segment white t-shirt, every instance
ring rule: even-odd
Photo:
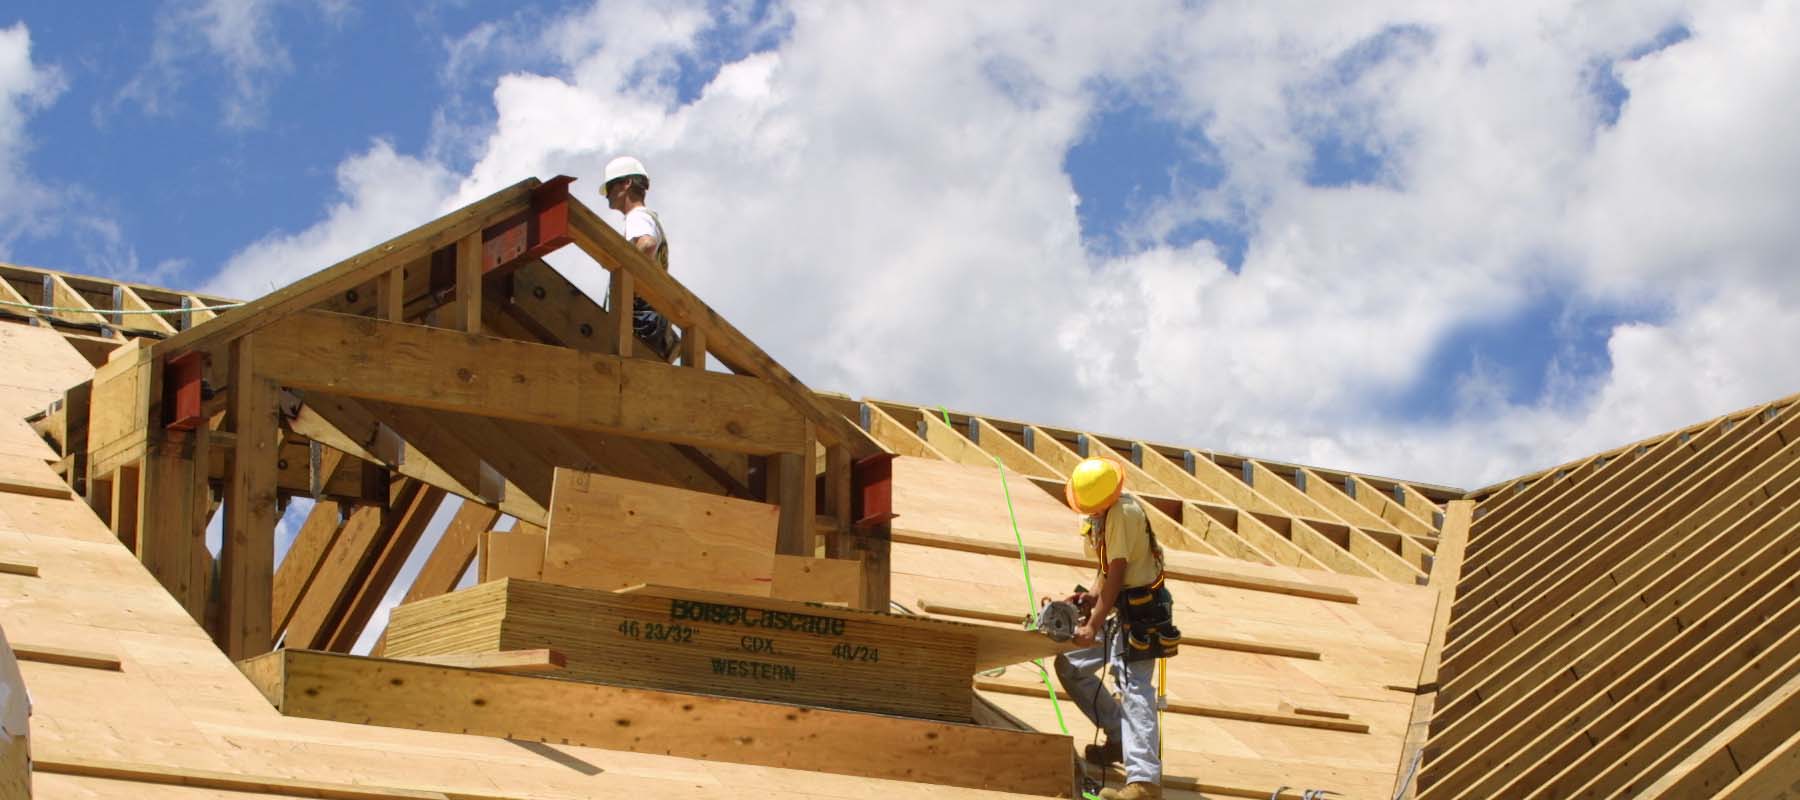
[[[664,240],[664,236],[659,220],[654,213],[645,207],[639,206],[625,215],[623,235],[627,241],[635,243],[639,237],[649,236],[656,246],[660,247]]]

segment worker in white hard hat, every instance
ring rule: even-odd
[[[1142,800],[1162,797],[1160,739],[1155,674],[1157,659],[1174,656],[1181,636],[1172,620],[1173,602],[1163,580],[1163,554],[1138,499],[1124,492],[1124,466],[1112,458],[1087,458],[1075,466],[1064,491],[1069,506],[1083,517],[1081,530],[1087,554],[1097,561],[1096,592],[1078,591],[1065,599],[1088,612],[1073,639],[1085,648],[1057,656],[1055,670],[1066,694],[1095,726],[1106,733],[1106,744],[1088,746],[1085,759],[1102,767],[1123,761],[1127,784],[1122,790],[1103,789],[1099,796],[1108,800]],[[1105,692],[1102,670],[1110,666],[1119,697]]]
[[[665,270],[669,270],[669,245],[659,216],[645,205],[650,179],[642,163],[634,157],[620,156],[609,161],[605,167],[602,190],[610,208],[624,215],[623,236],[643,254]],[[643,298],[637,297],[633,307],[633,327],[636,338],[648,344],[665,360],[672,357],[679,339],[667,319],[656,312]]]

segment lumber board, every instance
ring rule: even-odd
[[[1172,562],[1167,567],[1166,574],[1169,579],[1355,604],[1359,599],[1354,592],[1327,585],[1231,573],[1220,570],[1180,566]],[[893,543],[912,544],[991,555],[1018,557],[1017,547],[965,537],[895,528],[892,535]],[[1030,560],[1082,567],[1093,567],[1093,560],[1075,550],[1060,550],[1026,545],[1026,554]]]
[[[1147,475],[1172,492],[1190,501],[1184,505],[1184,524],[1196,513],[1206,515],[1210,513],[1196,501],[1225,505],[1230,503],[1148,445],[1140,445],[1142,468]],[[1327,566],[1293,541],[1279,534],[1255,515],[1236,512],[1232,528],[1238,536],[1252,545],[1274,563],[1286,566],[1329,571]]]
[[[0,561],[0,574],[6,574],[30,577],[39,577],[39,565],[24,562],[12,561]]]
[[[541,649],[476,653],[446,654],[408,657],[400,660],[462,669],[517,673],[550,672],[560,671],[567,666],[567,658],[556,650]]]
[[[136,783],[165,785],[239,793],[255,793],[328,800],[504,800],[497,796],[459,792],[454,794],[398,788],[305,780],[269,775],[257,775],[135,762],[51,754],[34,757],[33,768],[44,773],[99,778]]]
[[[768,596],[773,576],[780,508],[769,504],[724,497],[581,471],[557,468],[543,568],[544,580],[560,584],[611,590],[644,583],[718,589],[743,594]]]
[[[208,340],[230,339],[271,324],[343,292],[369,282],[416,259],[425,258],[475,231],[479,231],[528,209],[532,191],[541,184],[536,178],[528,178],[306,277],[279,290],[229,310],[201,326],[190,328],[157,345],[157,354],[173,357]]]
[[[19,642],[10,642],[13,654],[19,660],[109,671],[118,671],[122,669],[121,660],[116,656],[104,653]]]
[[[175,334],[178,330],[166,320],[164,314],[111,314],[115,326],[131,332],[147,332],[156,336],[166,336]],[[127,311],[146,311],[153,310],[152,306],[130,286],[122,284],[114,284],[113,291],[116,309]]]
[[[1219,705],[1182,702],[1170,699],[1164,709],[1166,713],[1276,725],[1365,734],[1371,730],[1369,724],[1342,717],[1276,711],[1263,711],[1254,709]],[[989,679],[978,679],[974,686],[979,690],[1031,696],[1043,696],[1045,692],[1040,684],[1021,684]],[[1071,698],[1059,687],[1056,692],[1058,698],[1065,701]]]
[[[926,409],[920,409],[922,423],[924,427],[924,439],[939,453],[944,455],[947,459],[972,466],[991,468],[996,467],[995,458]]]
[[[759,454],[801,452],[805,418],[764,380],[489,336],[309,310],[275,323],[259,342],[267,375],[283,385],[396,404]]]
[[[1251,653],[1309,660],[1318,660],[1322,658],[1322,652],[1315,648],[1273,644],[1250,640],[1218,637],[1184,635],[1180,641],[1182,645],[1220,650]],[[927,613],[1021,625],[1027,622],[1025,615],[963,607],[922,598],[917,601],[919,610]]]
[[[284,659],[281,710],[291,716],[561,743],[689,758],[1044,795],[1067,789],[1071,742],[1066,736],[888,716],[709,695],[607,685],[312,652],[283,651],[266,657]]]
[[[139,467],[120,467],[114,488],[115,496],[136,495],[131,502],[136,508],[136,552],[141,562],[197,622],[206,620],[212,579],[211,557],[204,544],[204,533],[213,512],[213,500],[200,454],[210,449],[209,441],[212,433],[207,425],[201,425],[189,432],[165,431],[148,446]],[[128,526],[116,518],[115,525],[121,529]],[[261,579],[265,587],[271,580],[267,575]],[[123,503],[118,513],[126,513]],[[270,558],[273,546],[271,529]]]

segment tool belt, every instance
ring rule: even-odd
[[[1118,609],[1124,632],[1124,661],[1131,662],[1177,656],[1181,634],[1174,623],[1172,595],[1166,587],[1163,577],[1159,576],[1156,581],[1145,587],[1128,588],[1121,591]]]

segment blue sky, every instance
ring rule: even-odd
[[[27,1],[0,12],[24,76],[0,79],[0,190],[32,203],[0,201],[0,259],[244,295],[273,288],[526,175],[576,174],[590,193],[604,159],[633,151],[663,177],[652,197],[681,241],[677,273],[804,378],[823,388],[1469,485],[1793,390],[1792,383],[1739,363],[1740,353],[1784,327],[1792,155],[1778,101],[1797,68],[1770,40],[1794,25],[1790,12],[1725,3],[1654,2],[1575,10],[1559,4],[1371,4],[1331,9],[1141,2],[1091,20],[1021,3],[939,14],[749,1],[386,4],[335,0],[183,0],[97,5]],[[579,284],[596,286],[591,265],[562,261]],[[792,314],[794,296],[807,297],[815,314]]]

